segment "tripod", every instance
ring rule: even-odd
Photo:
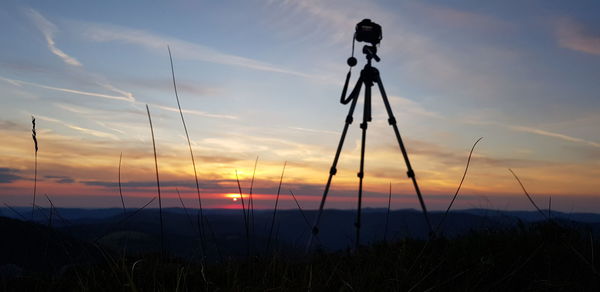
[[[348,129],[353,120],[354,111],[357,104],[362,86],[365,86],[363,117],[360,127],[362,129],[360,163],[359,170],[357,175],[359,179],[358,192],[357,214],[355,223],[356,235],[355,245],[357,249],[360,244],[361,212],[362,206],[365,149],[368,124],[372,119],[371,112],[371,88],[376,82],[382,98],[388,115],[388,122],[393,128],[401,152],[402,152],[407,169],[407,176],[411,179],[431,235],[432,229],[425,203],[422,196],[406,150],[400,135],[394,115],[382,83],[378,69],[372,66],[372,58],[379,62],[380,58],[376,55],[377,49],[375,45],[365,45],[362,52],[366,54],[367,63],[361,71],[360,76],[348,97],[346,97],[351,71],[348,72],[346,78],[340,101],[343,105],[350,103],[350,107],[330,171],[312,231],[312,235],[309,240],[307,247],[307,252],[311,249],[313,238],[317,236],[319,232],[318,227],[333,177],[337,172],[337,165]],[[356,64],[356,59],[352,57],[348,60],[348,64],[352,67]]]

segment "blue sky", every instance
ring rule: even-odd
[[[128,192],[132,201],[152,196],[152,188],[134,187],[135,182],[151,181],[153,168],[145,104],[149,104],[155,122],[161,169],[166,181],[180,182],[184,196],[194,194],[188,185],[192,171],[172,87],[167,47],[171,46],[180,96],[196,155],[201,156],[199,169],[210,206],[227,206],[221,195],[236,191],[231,181],[237,168],[245,184],[259,155],[258,179],[267,207],[284,161],[290,163],[286,178],[310,207],[318,201],[348,108],[338,103],[355,23],[368,17],[383,26],[383,38],[378,52],[383,61],[377,64],[418,176],[433,208],[443,208],[460,180],[468,152],[476,138],[485,137],[476,150],[460,207],[528,208],[507,168],[513,168],[541,201],[552,195],[557,208],[594,211],[590,204],[598,196],[600,156],[599,114],[600,46],[600,3],[591,1],[377,1],[175,1],[168,2],[124,1],[4,1],[0,6],[0,32],[2,40],[0,67],[1,136],[4,141],[0,164],[7,178],[1,193],[9,204],[26,205],[30,200],[33,160],[29,131],[31,114],[37,116],[40,145],[41,188],[66,206],[110,206],[119,204],[105,199],[114,196],[115,169],[119,154],[124,153],[125,180],[133,183]],[[389,182],[402,197],[397,208],[417,206],[380,99],[374,98],[374,119],[368,132],[366,184],[371,206],[380,206]],[[354,206],[360,130],[355,122],[347,141],[334,191],[333,207],[348,208]],[[352,70],[355,79],[364,61],[357,42],[358,67]],[[69,178],[59,183],[51,177]]]

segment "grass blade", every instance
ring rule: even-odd
[[[391,181],[389,184],[389,190],[388,203],[386,217],[384,232],[384,236],[383,241],[386,242],[387,242],[387,236],[389,220],[390,211],[391,203],[391,194],[392,196],[391,187]]]
[[[312,227],[305,214],[296,197],[292,191],[290,189],[289,191],[293,198],[301,214],[309,229],[309,230],[313,228]]]
[[[34,183],[33,194],[32,209],[31,218],[33,221],[34,217],[35,205],[36,201],[37,179],[37,171],[38,145],[36,127],[35,117],[32,115],[32,137],[34,144],[35,151],[34,158]]]
[[[449,213],[449,212],[453,205],[458,195],[466,176],[469,167],[473,152],[476,146],[483,138],[484,137],[479,137],[473,145],[470,151],[465,168],[463,175],[455,193],[451,201],[444,214],[434,232],[434,235],[437,235]]]
[[[256,170],[259,157],[257,155],[255,162],[253,173],[251,181],[249,195],[248,200],[249,198],[248,208],[249,212],[247,214],[249,218],[248,218],[250,234],[254,234],[254,207],[253,192],[253,188],[255,177]]]
[[[191,225],[193,226],[193,222],[191,218],[183,201],[180,193],[177,187],[176,190],[176,191],[178,195],[179,200],[183,208],[187,218]]]
[[[527,198],[528,198],[530,202],[541,215],[546,219],[548,219],[548,218],[545,213],[541,210],[533,200],[529,193],[527,191],[522,183],[519,178],[512,169],[508,169],[515,178],[519,184]]]
[[[247,249],[247,254],[249,257],[249,228],[247,219],[248,219],[245,207],[245,203],[244,201],[240,183],[238,174],[237,170],[235,170],[237,183],[239,191],[241,203],[242,203],[243,216],[245,228],[246,237]]]
[[[23,221],[26,221],[27,219],[22,214],[12,207],[6,203],[4,202],[3,204],[13,212],[23,219]]]
[[[120,197],[122,204],[123,212],[124,216],[126,213],[126,209],[125,205],[122,191],[121,176],[121,169],[122,155],[122,151],[120,154],[118,172],[118,184]]]
[[[284,175],[285,170],[287,163],[287,161],[285,161],[281,175],[279,184],[276,197],[272,220],[267,243],[266,251],[268,254],[269,250],[274,226],[275,222],[278,204],[282,182]]]
[[[157,188],[159,208],[160,226],[161,248],[161,253],[164,257],[165,254],[164,241],[164,229],[163,224],[162,205],[159,172],[157,159],[157,155],[155,139],[151,117],[148,105],[146,104],[147,113],[149,121],[152,139],[153,148],[154,154],[155,167],[156,177]]]
[[[204,253],[204,239],[203,224],[205,219],[204,216],[198,177],[195,160],[187,127],[181,107],[180,102],[178,95],[177,87],[175,78],[173,62],[171,53],[169,45],[167,46],[170,60],[171,69],[173,85],[178,108],[184,129],[187,141],[193,168],[196,187],[199,209],[199,214],[198,227],[200,235],[201,245]]]
[[[50,215],[48,223],[49,228],[50,227],[52,227],[52,222],[54,211],[55,209],[53,204],[49,197],[45,194],[46,199],[47,199],[50,204]]]

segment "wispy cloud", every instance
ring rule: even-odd
[[[334,134],[338,134],[338,133],[334,131],[324,130],[314,129],[299,127],[288,127],[291,129],[299,131],[312,133],[327,134],[329,135]]]
[[[56,46],[54,39],[55,33],[59,31],[55,25],[35,10],[31,9],[27,10],[28,16],[43,35],[47,43],[48,49],[54,54],[60,58],[67,64],[74,66],[83,66],[78,60],[71,56],[70,56]]]
[[[225,53],[218,50],[200,44],[194,43],[176,38],[159,35],[146,31],[110,25],[89,24],[85,27],[84,34],[90,39],[99,42],[122,42],[140,46],[164,54],[167,46],[170,45],[178,58],[202,61],[234,66],[243,67],[256,70],[288,74],[309,78],[313,78],[313,76],[308,74],[279,67],[275,65],[253,59]]]
[[[559,20],[556,32],[557,34],[559,45],[562,47],[577,51],[591,54],[600,55],[600,30],[593,32],[591,31],[582,24],[568,18]]]
[[[215,95],[222,93],[224,90],[224,88],[216,87],[212,86],[208,86],[204,84],[198,85],[196,80],[192,82],[181,80],[177,80],[177,88],[180,93],[186,93],[186,95],[200,96]],[[139,87],[139,88],[157,90],[167,92],[171,94],[173,93],[173,87],[171,79],[129,79],[127,80],[123,80],[128,86]]]
[[[390,96],[391,102],[396,105],[401,110],[411,114],[424,116],[432,118],[443,118],[441,114],[426,109],[419,103],[409,99],[403,97],[395,96]]]
[[[131,93],[123,92],[125,91],[119,91],[127,94],[124,96],[120,96],[91,92],[65,88],[56,87],[30,82],[19,80],[0,77],[0,80],[7,82],[13,85],[21,87],[21,86],[26,85],[46,89],[63,92],[74,94],[104,98],[109,99],[126,101],[134,103],[135,99]]]
[[[513,125],[509,124],[490,121],[491,122],[470,119],[463,121],[468,124],[482,125],[486,125],[500,127],[508,129],[514,131],[527,133],[539,135],[548,137],[555,138],[565,141],[583,144],[595,147],[600,149],[600,143],[579,138],[567,135],[549,131],[531,127],[518,125]]]
[[[208,117],[213,118],[228,119],[232,120],[234,119],[238,119],[238,117],[237,116],[227,115],[213,114],[201,111],[194,110],[182,109],[182,112],[185,113],[200,116]],[[153,106],[159,108],[163,110],[174,112],[179,112],[178,108],[159,105],[153,104]]]
[[[600,143],[595,142],[582,139],[562,134],[547,131],[539,129],[529,127],[509,125],[508,126],[509,129],[522,132],[531,133],[544,136],[556,138],[571,142],[581,143],[589,145],[595,147],[600,148]]]
[[[108,133],[91,129],[85,128],[68,123],[57,119],[38,115],[37,118],[45,121],[57,123],[62,125],[73,130],[75,130],[83,133],[89,135],[101,138],[107,138],[115,140],[119,140],[118,139],[115,135]]]

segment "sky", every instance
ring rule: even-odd
[[[366,17],[383,26],[383,38],[377,50],[382,61],[373,65],[378,67],[427,206],[434,210],[445,209],[460,182],[473,142],[483,137],[475,149],[455,208],[481,208],[524,210],[532,208],[509,169],[514,170],[539,206],[569,212],[598,212],[600,189],[600,3],[596,1],[277,1],[273,0],[231,1],[4,1],[0,2],[0,201],[9,206],[26,206],[32,203],[34,180],[34,147],[31,135],[31,115],[35,116],[38,144],[37,205],[48,205],[45,194],[59,207],[120,207],[118,176],[120,154],[122,191],[127,208],[140,207],[157,195],[155,168],[151,135],[146,109],[147,104],[153,120],[163,205],[179,207],[178,191],[187,207],[195,209],[198,205],[191,157],[174,94],[167,45],[171,49],[179,96],[195,157],[204,208],[240,208],[236,171],[246,200],[257,160],[253,190],[256,208],[272,209],[285,162],[279,207],[296,208],[289,191],[293,191],[304,209],[318,206],[349,107],[338,102],[347,71],[355,24]],[[391,187],[393,209],[420,208],[378,91],[373,89],[373,119],[367,131],[363,207],[385,207]],[[345,143],[326,208],[353,209],[356,205],[360,143],[362,95]],[[356,43],[357,66],[352,69],[352,86],[366,60],[360,50],[364,43]]]

